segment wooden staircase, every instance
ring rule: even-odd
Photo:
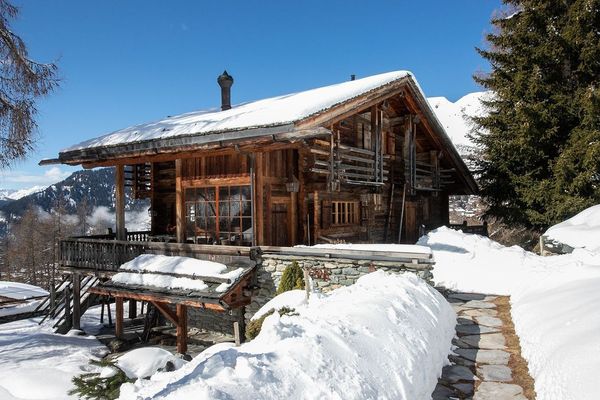
[[[52,320],[54,332],[63,334],[68,332],[72,327],[72,321],[71,317],[74,311],[74,297],[73,283],[71,275],[65,275],[61,281],[54,287],[54,302],[52,302],[52,294],[47,297],[38,307],[35,311],[42,310],[46,310],[46,314],[38,324],[41,324],[48,320]],[[92,275],[79,277],[79,275],[75,275],[80,281],[80,314],[82,314],[94,303],[96,296],[89,292],[89,289],[94,286],[99,282],[98,278]]]

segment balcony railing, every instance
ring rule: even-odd
[[[121,241],[104,238],[108,235],[98,235],[90,237],[77,237],[65,239],[60,242],[59,262],[62,268],[84,270],[98,274],[105,273],[115,273],[121,265],[133,259],[142,254],[157,254],[179,256],[184,256],[230,264],[241,257],[245,259],[256,257],[256,249],[251,247],[189,244],[145,241]],[[132,237],[136,237],[131,231]]]

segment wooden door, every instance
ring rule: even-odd
[[[289,227],[289,203],[273,203],[271,209],[271,230],[270,228],[271,238],[270,245],[275,246],[290,246]]]

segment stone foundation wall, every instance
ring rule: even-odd
[[[192,328],[192,327],[212,332],[216,332],[230,335],[234,335],[233,325],[236,321],[240,322],[242,330],[244,327],[244,313],[243,309],[239,309],[222,312],[218,312],[207,309],[203,309],[192,307],[188,307],[188,327]]]
[[[282,275],[285,268],[291,265],[295,260],[300,267],[308,269],[314,291],[321,292],[327,292],[343,286],[353,285],[359,277],[379,269],[395,273],[413,273],[431,284],[433,276],[431,271],[433,267],[431,264],[401,263],[385,261],[359,260],[336,258],[330,258],[263,254],[257,268],[257,281],[258,289],[251,304],[246,308],[245,317],[247,321],[265,304],[274,297]]]

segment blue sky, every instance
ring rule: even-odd
[[[218,106],[220,93],[215,79],[225,68],[233,75],[232,102],[237,103],[311,88],[347,80],[352,73],[360,77],[404,68],[413,71],[427,96],[444,96],[454,101],[469,92],[480,90],[472,80],[472,73],[488,70],[488,66],[475,51],[475,46],[483,46],[491,15],[501,7],[500,0],[342,1],[147,1],[28,1],[20,0],[21,14],[11,27],[27,42],[31,56],[38,61],[58,63],[62,80],[61,88],[39,103],[39,141],[37,149],[29,158],[0,173],[0,188],[23,188],[35,185],[48,185],[65,177],[75,169],[67,167],[38,167],[37,162],[43,158],[55,157],[61,149],[77,142],[135,124],[189,111]]]

